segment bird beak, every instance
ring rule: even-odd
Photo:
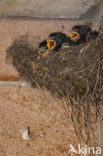
[[[39,54],[42,56],[44,53],[48,52],[48,49],[46,48],[43,49],[43,48],[39,50]]]
[[[73,40],[80,38],[80,37],[79,33],[73,32],[71,32],[70,35],[70,39]]]
[[[48,50],[52,50],[56,45],[56,42],[52,40],[47,40],[47,44]]]

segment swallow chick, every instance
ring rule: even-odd
[[[91,39],[94,39],[92,40],[96,39],[99,34],[99,32],[94,30],[95,31],[91,31],[89,34]]]
[[[39,54],[41,55],[47,52],[48,52],[47,40],[42,41],[39,45]]]
[[[62,47],[63,43],[66,43],[68,40],[68,38],[64,33],[60,32],[53,32],[55,33],[51,33],[48,37],[48,39],[43,41],[39,44],[39,50],[40,48],[39,53],[41,55],[45,53],[47,53],[51,51],[55,52],[53,51],[59,51]]]
[[[77,26],[73,26],[70,33],[70,38],[73,42],[75,45],[80,45],[78,44],[85,43],[86,42],[86,38],[91,31],[91,27],[87,25],[75,25]]]

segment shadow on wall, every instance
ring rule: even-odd
[[[103,1],[101,0],[99,0],[99,2],[93,6],[90,7],[88,11],[87,9],[87,12],[86,12],[79,17],[82,19],[95,20],[99,21],[98,22],[99,25],[101,20],[101,19],[103,16]]]

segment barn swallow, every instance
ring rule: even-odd
[[[91,27],[87,25],[75,25],[77,26],[73,26],[70,33],[70,38],[74,43],[76,45],[80,45],[78,44],[85,43],[86,42],[86,38],[87,36],[91,31]]]
[[[91,39],[94,39],[92,40],[96,39],[96,38],[99,34],[99,32],[94,30],[93,32],[92,30],[89,34]]]
[[[59,51],[62,47],[62,45],[68,41],[68,38],[64,33],[60,32],[56,32],[52,33],[49,35],[47,40],[45,40],[39,44],[40,51],[39,49],[40,56],[41,55],[45,53],[45,52],[54,51]]]

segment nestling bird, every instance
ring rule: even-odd
[[[40,41],[39,48],[40,49],[39,52],[41,55],[45,53],[45,52],[49,52],[48,51],[47,41],[45,40],[41,42]]]
[[[45,52],[54,51],[52,52],[57,51],[58,51],[62,48],[63,44],[68,42],[69,45],[70,38],[67,37],[64,33],[60,32],[55,32],[53,33],[52,33],[49,35],[47,40],[45,40],[39,44],[39,48],[40,48],[39,52],[41,55],[45,53]]]
[[[98,36],[99,32],[95,31],[92,31],[90,26],[86,25],[78,25],[74,26],[71,30],[70,35],[70,39],[73,41],[74,45],[78,45],[82,43],[85,43],[91,40],[92,38],[93,40]]]
[[[92,40],[96,39],[96,38],[99,34],[99,32],[97,31],[91,31],[89,34],[91,39],[94,39]]]
[[[75,45],[80,45],[78,44],[85,43],[86,42],[86,38],[87,36],[91,31],[91,27],[87,25],[75,25],[77,26],[73,26],[70,33],[70,38],[73,42]]]

